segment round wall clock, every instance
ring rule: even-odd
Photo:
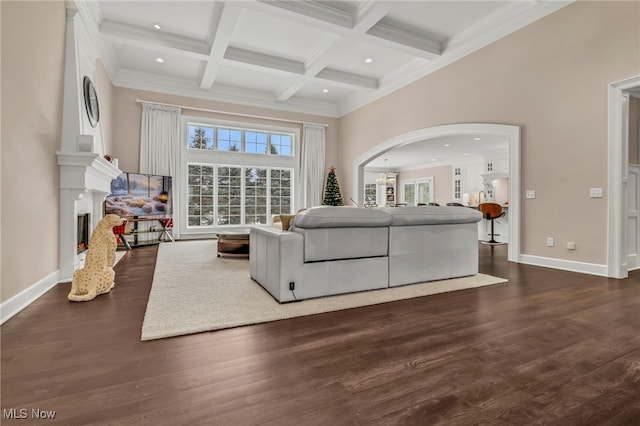
[[[85,107],[89,121],[89,122],[92,127],[96,127],[97,123],[99,122],[100,116],[98,100],[96,91],[93,83],[89,77],[85,75],[83,82],[84,99]]]

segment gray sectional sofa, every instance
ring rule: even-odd
[[[463,207],[408,207],[373,209],[322,206],[304,210],[296,215],[289,230],[267,227],[253,227],[250,232],[250,277],[260,284],[280,303],[345,293],[377,289],[478,274],[478,237],[477,224],[482,218],[481,212]]]

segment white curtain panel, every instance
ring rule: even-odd
[[[300,175],[298,181],[299,183],[301,208],[307,208],[320,205],[322,204],[322,191],[324,182],[325,154],[325,126],[319,125],[304,124],[301,148],[300,165],[299,171]]]
[[[181,187],[182,168],[181,123],[181,108],[145,103],[143,103],[143,108],[141,124],[140,159],[139,172],[145,174],[152,174],[172,176],[173,216],[174,221],[173,235],[176,239],[180,237],[180,228],[179,207],[181,200],[180,194],[184,191],[177,190]]]

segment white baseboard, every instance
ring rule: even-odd
[[[32,303],[58,283],[69,282],[73,279],[70,277],[64,277],[61,270],[57,270],[47,276],[21,292],[4,302],[0,306],[0,324],[2,324]],[[116,252],[116,259],[113,266],[115,266],[128,252]]]
[[[589,263],[544,257],[529,255],[521,255],[519,257],[519,263],[545,267],[593,275],[607,277],[608,275],[607,265]]]
[[[32,303],[58,283],[59,281],[60,270],[55,271],[21,292],[12,297],[0,305],[0,324],[2,324]]]

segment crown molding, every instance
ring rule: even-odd
[[[211,91],[202,91],[195,81],[170,77],[124,69],[121,69],[113,82],[114,86],[125,88],[168,94],[206,100],[285,111],[337,118],[339,114],[335,104],[330,102],[311,101],[297,97],[291,97],[286,103],[278,102],[271,93],[243,88],[219,85],[215,85]]]

